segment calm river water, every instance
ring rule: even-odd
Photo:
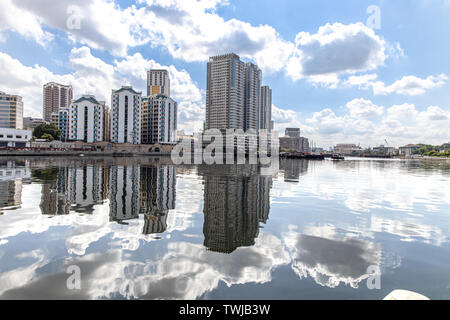
[[[11,159],[1,158],[0,163],[0,299],[253,299],[381,299],[394,289],[414,290],[433,299],[450,299],[450,164],[415,161],[352,159],[343,162],[290,160],[281,161],[279,174],[262,177],[257,166],[174,166],[166,158],[109,158],[103,159],[73,158],[43,158]],[[373,275],[371,270],[380,270],[380,277]],[[371,289],[378,282],[379,288]]]

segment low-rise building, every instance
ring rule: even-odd
[[[405,156],[410,156],[414,153],[413,152],[423,147],[423,145],[413,144],[409,144],[405,146],[399,148],[400,155]]]
[[[450,142],[448,143],[443,144],[440,148],[440,152],[443,153],[449,150],[450,150]]]
[[[17,95],[7,94],[3,92],[0,92],[0,127],[4,128],[19,129],[23,129],[23,109],[24,105],[22,101],[22,97]]]
[[[355,144],[337,144],[334,148],[334,153],[335,153],[348,156],[356,156],[361,154],[362,150],[363,149]]]
[[[303,153],[308,153],[311,151],[308,139],[303,137],[293,138],[295,137],[280,137],[279,139],[280,145],[280,149],[286,151],[293,151]]]
[[[375,155],[382,156],[394,156],[396,153],[396,149],[393,147],[386,147],[383,145],[382,145],[378,147],[374,147],[372,150]]]
[[[28,117],[24,117],[23,122],[24,131],[25,130],[33,130],[37,127],[42,124],[45,124],[45,122],[43,119],[39,118]]]
[[[57,127],[59,126],[59,111],[57,112],[55,112],[51,114],[51,119],[50,124],[51,124]]]
[[[0,128],[0,148],[25,148],[30,147],[30,142],[32,138],[32,132],[28,130],[22,130],[7,128]]]

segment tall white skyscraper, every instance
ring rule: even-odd
[[[52,82],[43,85],[43,120],[47,122],[51,122],[52,113],[58,113],[60,108],[68,108],[73,98],[73,91],[72,87],[68,85],[64,85]]]
[[[156,95],[160,94],[165,96],[170,97],[170,78],[168,70],[158,70],[154,69],[147,72],[147,96]]]
[[[272,91],[269,86],[262,86],[261,89],[261,99],[260,120],[260,129],[264,129],[270,131],[273,129],[272,126]]]
[[[253,130],[259,130],[260,126],[261,93],[262,73],[260,69],[255,64],[251,63],[245,63],[245,89],[244,112],[244,131]]]
[[[142,92],[138,92],[129,86],[124,86],[120,89],[112,91],[111,114],[111,134],[110,138],[112,143],[124,143],[141,144],[141,116],[142,96]]]
[[[104,140],[103,133],[103,128],[104,106],[91,95],[85,95],[80,98],[72,102],[69,108],[69,120],[68,122],[69,140],[74,141],[82,141],[90,143],[100,142]],[[64,114],[61,111],[60,117]],[[63,123],[61,121],[61,127],[63,127]]]
[[[210,58],[207,67],[207,83],[206,106],[206,129],[244,129],[244,85],[245,77],[244,73],[245,65],[240,60],[238,55],[231,53]]]

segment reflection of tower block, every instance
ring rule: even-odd
[[[223,166],[199,166],[199,174],[204,176],[204,223],[203,230],[205,238],[204,245],[209,250],[216,252],[229,253],[240,247],[246,247],[254,245],[259,233],[259,222],[267,222],[270,208],[270,196],[271,178],[259,176],[256,166]]]
[[[115,221],[122,222],[127,220],[138,219],[140,210],[140,200],[139,198],[140,194],[139,185],[140,170],[138,166],[118,166],[116,167],[111,167],[110,178],[110,193],[109,197],[110,201],[110,217],[111,221]]]
[[[150,214],[146,214],[144,217],[144,225],[143,234],[158,234],[163,233],[166,231],[167,227],[167,223],[168,211],[160,210],[156,210],[158,211],[155,211]]]

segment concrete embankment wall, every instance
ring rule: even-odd
[[[89,157],[123,157],[142,156],[153,157],[170,156],[170,153],[151,153],[129,152],[121,152],[103,151],[99,152],[91,151],[0,151],[0,157],[11,157],[18,156],[16,157],[37,156],[52,156],[56,157],[73,156],[79,156],[83,155]]]

